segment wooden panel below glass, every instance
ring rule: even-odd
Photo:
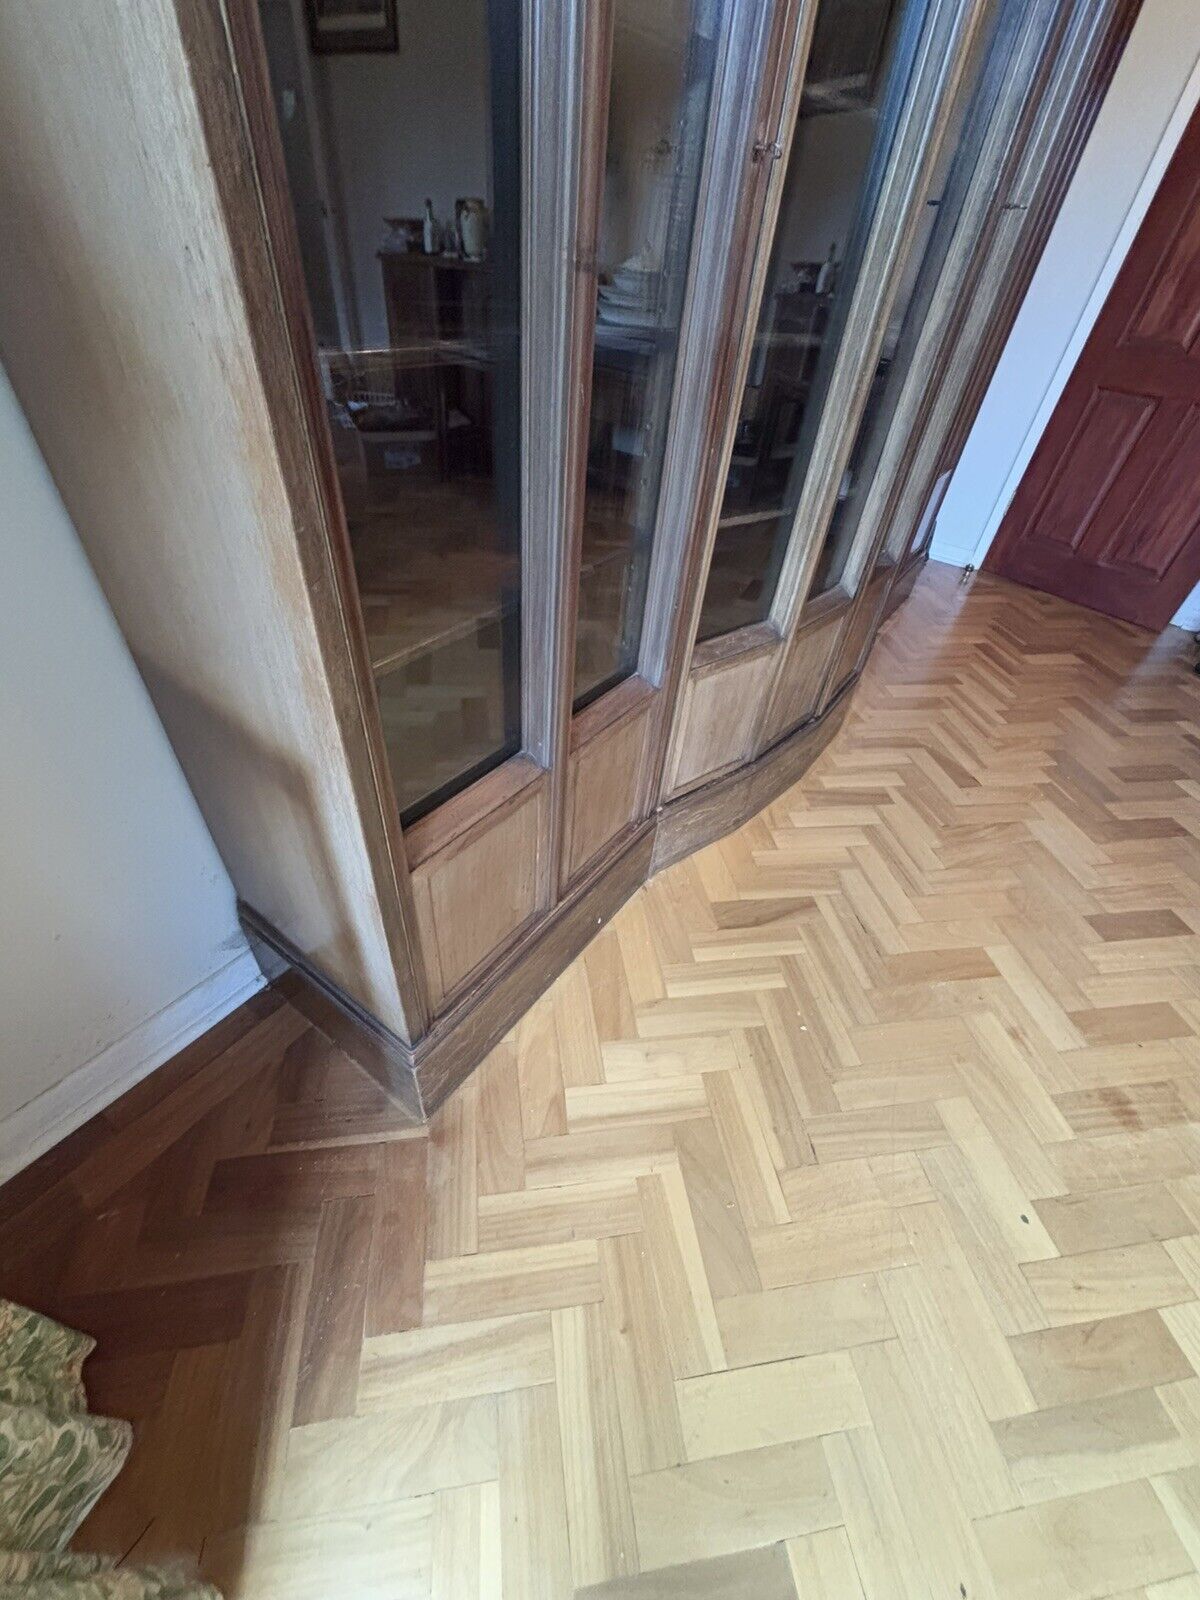
[[[459,831],[455,829],[456,813],[473,799],[470,791],[450,802],[405,838],[410,850],[433,846],[411,866],[413,896],[433,1009],[437,1012],[484,962],[491,960],[537,913],[538,851],[547,825],[549,777],[524,758],[516,758],[475,787],[484,792],[476,812]],[[512,791],[506,794],[493,794],[504,785]]]
[[[710,661],[698,650],[686,687],[677,722],[665,793],[675,795],[743,761],[751,752],[761,699],[771,681],[780,648],[779,638],[773,635],[762,646],[730,656],[723,652]]]
[[[791,729],[799,726],[815,713],[831,656],[845,616],[844,609],[826,616],[815,624],[799,629],[791,641],[764,731],[763,745],[767,747]]]
[[[831,699],[839,693],[850,677],[860,669],[869,643],[873,638],[880,621],[887,594],[891,568],[883,568],[875,574],[847,619],[838,648],[836,662],[831,674],[826,698]]]
[[[655,690],[641,678],[630,679],[575,718],[567,784],[563,882],[573,881],[603,849],[644,813]]]

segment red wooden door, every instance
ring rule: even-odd
[[[1154,629],[1164,627],[1200,577],[1200,116],[1192,118],[985,560],[985,568],[1025,584]]]

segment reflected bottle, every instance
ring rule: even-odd
[[[817,275],[815,286],[815,292],[819,295],[832,294],[836,281],[837,271],[836,242],[831,243],[828,256],[821,266]]]

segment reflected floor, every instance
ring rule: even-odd
[[[504,730],[516,726],[517,709],[504,698],[521,693],[515,672],[505,679],[504,660],[515,657],[519,623],[520,553],[503,545],[491,480],[470,474],[442,480],[401,473],[368,473],[356,462],[340,461],[339,469],[370,657],[376,677],[385,737],[398,803],[403,813],[508,747]],[[611,669],[608,657],[624,602],[627,543],[619,526],[596,506],[585,525],[580,576],[581,604],[576,643],[581,676],[602,677]]]
[[[762,621],[764,584],[771,569],[777,522],[773,519],[765,522],[736,524],[727,528],[719,527],[706,586],[698,637],[701,641]]]

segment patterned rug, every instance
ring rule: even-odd
[[[0,1600],[215,1600],[221,1600],[216,1590],[171,1570],[116,1567],[110,1557],[69,1552],[66,1547],[78,1527],[124,1465],[133,1435],[129,1422],[89,1415],[81,1365],[94,1347],[94,1340],[14,1303],[0,1299]]]

